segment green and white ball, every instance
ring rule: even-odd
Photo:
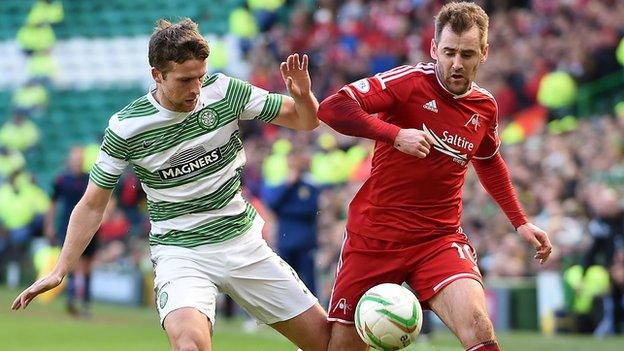
[[[398,284],[384,283],[369,289],[362,297],[358,303],[355,312],[355,326],[359,335],[365,343],[377,350],[400,350],[406,347],[416,340],[422,327],[422,309],[419,302],[412,292]]]

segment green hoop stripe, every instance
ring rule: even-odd
[[[115,175],[105,172],[102,168],[95,164],[92,168],[90,172],[90,178],[94,183],[103,188],[108,189],[113,189],[115,186],[121,175]]]
[[[257,214],[255,210],[250,204],[246,204],[246,210],[238,215],[219,218],[189,230],[173,230],[161,235],[156,235],[150,234],[149,241],[150,245],[172,245],[190,248],[205,244],[212,244],[222,242],[244,234],[251,226]]]
[[[148,201],[147,203],[150,219],[154,222],[168,220],[183,215],[217,210],[226,206],[235,195],[239,193],[241,184],[240,175],[243,168],[239,168],[234,176],[215,191],[209,194],[196,199],[182,202],[160,202]]]
[[[157,108],[152,105],[148,100],[147,96],[143,96],[130,104],[117,113],[117,118],[121,121],[125,119],[139,117],[149,116],[154,114],[158,112]]]

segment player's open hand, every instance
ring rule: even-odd
[[[536,253],[534,257],[537,260],[542,264],[546,262],[548,258],[552,251],[552,246],[549,240],[547,233],[531,223],[527,223],[517,228],[517,232],[528,242],[536,249]]]
[[[16,298],[11,306],[12,310],[19,310],[20,308],[25,309],[32,300],[38,295],[52,289],[57,286],[62,282],[63,276],[57,275],[52,273],[38,280],[20,294]]]
[[[424,158],[429,154],[431,146],[434,144],[433,138],[429,135],[421,130],[415,129],[401,129],[395,138],[394,147],[400,151],[420,158]]]
[[[294,55],[289,55],[286,61],[280,64],[280,71],[289,93],[293,99],[303,98],[307,96],[311,93],[311,80],[308,71],[308,57],[305,53],[300,61],[299,54],[292,54]]]

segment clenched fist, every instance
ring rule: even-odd
[[[397,135],[394,142],[394,147],[400,151],[420,158],[424,158],[429,154],[431,146],[435,143],[431,136],[419,129],[401,129]]]

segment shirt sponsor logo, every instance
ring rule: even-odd
[[[423,123],[423,131],[431,136],[434,140],[434,149],[453,158],[453,161],[463,166],[466,166],[468,160],[467,153],[455,148],[460,148],[469,151],[473,151],[474,147],[474,144],[465,138],[457,134],[454,134],[446,130],[442,133],[442,137],[437,135]]]
[[[452,134],[449,132],[445,130],[442,135],[443,137],[443,141],[451,145],[457,146],[457,147],[465,149],[469,151],[472,151],[474,147],[474,144],[463,137],[457,134]]]
[[[193,174],[213,164],[221,159],[222,157],[220,149],[217,148],[210,151],[193,160],[181,165],[179,165],[161,170],[158,170],[158,174],[162,180],[169,180],[186,176]]]

